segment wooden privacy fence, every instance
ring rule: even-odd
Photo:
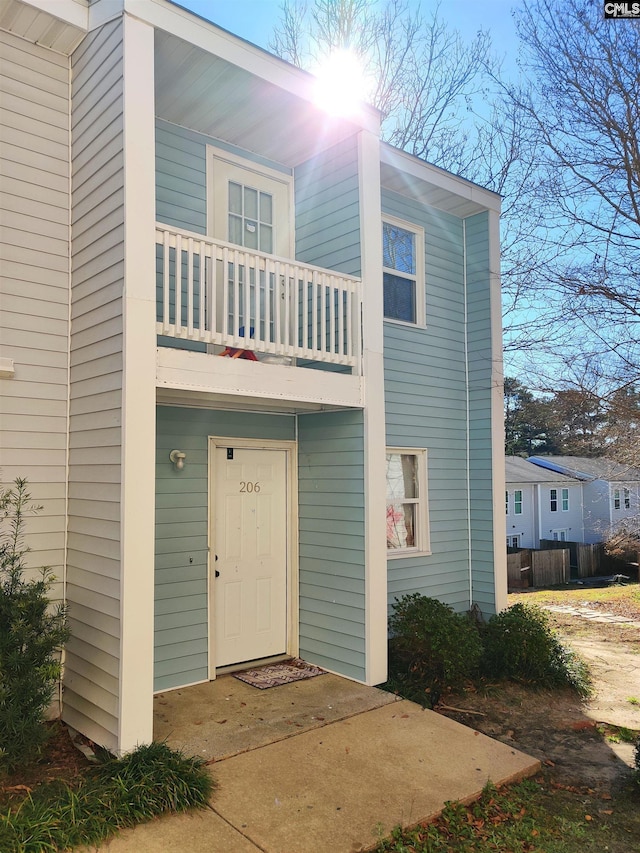
[[[593,577],[609,571],[603,543],[587,544],[571,541],[563,541],[540,539],[541,549],[548,550],[569,548],[572,556],[571,562],[577,569],[577,578]]]
[[[570,553],[569,548],[562,549],[531,551],[531,565],[532,585],[536,588],[568,583],[570,579]]]
[[[529,586],[540,587],[551,586],[566,583],[570,580],[570,554],[569,549],[534,550],[528,549],[508,554],[507,559],[508,589],[514,589],[525,588]]]

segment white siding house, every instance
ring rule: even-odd
[[[506,515],[508,547],[539,548],[541,539],[584,542],[582,483],[569,475],[543,469],[522,457],[508,456],[506,460]]]
[[[582,483],[583,499],[584,542],[589,543],[601,542],[611,533],[623,527],[637,533],[640,529],[640,470],[605,458],[596,458],[557,456],[532,456],[529,461],[548,471],[558,472],[577,479]]]
[[[33,563],[53,565],[69,607],[71,635],[66,651],[62,717],[93,740],[119,752],[151,739],[153,693],[214,679],[220,668],[296,655],[349,678],[375,685],[387,677],[387,612],[395,597],[415,591],[438,597],[461,612],[476,604],[489,616],[506,603],[498,196],[380,142],[378,112],[364,105],[348,118],[332,118],[314,104],[311,76],[165,0],[5,0],[0,9],[2,147],[0,153],[2,234],[0,280],[0,486],[24,475],[42,512],[27,528]]]

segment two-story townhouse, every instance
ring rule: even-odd
[[[584,542],[595,543],[603,541],[611,533],[623,527],[634,532],[640,531],[640,470],[607,458],[597,458],[558,456],[532,456],[529,461],[548,470],[559,472],[568,475],[581,481],[583,492],[583,508]]]
[[[395,596],[416,591],[438,597],[461,611],[476,603],[488,615],[504,606],[506,591],[499,264],[498,196],[380,142],[378,113],[365,106],[348,118],[333,118],[314,104],[313,77],[165,0],[7,0],[0,13],[2,52],[2,194],[1,483],[25,475],[43,512],[27,523],[32,565],[51,564],[69,608],[72,635],[65,653],[63,718],[95,741],[120,752],[151,738],[153,692],[201,682],[242,663],[295,654],[348,678],[374,685],[386,679],[387,611]]]
[[[518,548],[539,548],[541,539],[584,542],[582,483],[569,475],[544,469],[521,457],[507,456],[506,461],[506,484],[505,499],[507,538],[507,546]]]

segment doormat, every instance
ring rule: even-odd
[[[284,663],[265,666],[258,669],[248,670],[236,673],[234,677],[250,685],[262,690],[281,685],[315,677],[327,673],[323,669],[309,664],[299,659],[293,659]]]

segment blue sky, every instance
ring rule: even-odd
[[[458,29],[465,38],[471,38],[479,28],[490,29],[496,54],[505,61],[505,67],[515,67],[516,49],[515,29],[511,12],[513,0],[476,0],[472,2],[457,0],[444,1],[440,7],[440,15],[454,28]],[[262,47],[267,49],[274,26],[280,17],[281,0],[176,0],[179,4],[226,29]],[[422,0],[423,13],[428,13],[435,4],[432,0]],[[409,0],[409,5],[415,8],[418,4],[417,0]]]

